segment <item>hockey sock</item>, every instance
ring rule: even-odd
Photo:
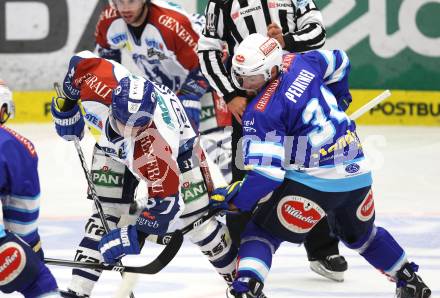
[[[381,227],[373,226],[369,233],[368,237],[364,237],[360,240],[351,244],[346,244],[349,248],[357,250],[371,265],[389,275],[394,276],[403,264],[407,262],[405,253],[403,249],[395,240],[388,231]]]

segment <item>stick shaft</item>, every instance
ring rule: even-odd
[[[355,120],[357,119],[377,105],[384,100],[390,96],[391,96],[391,92],[388,90],[386,90],[370,101],[354,112],[349,116],[351,120]]]

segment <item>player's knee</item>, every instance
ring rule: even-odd
[[[282,241],[281,240],[265,230],[258,225],[252,220],[247,224],[247,225],[242,235],[241,245],[242,244],[246,242],[253,241],[255,241],[254,240],[266,243],[270,248],[271,251],[274,252],[278,249]]]
[[[367,250],[370,245],[375,239],[377,236],[378,229],[374,224],[370,224],[364,231],[364,233],[356,233],[341,235],[340,238],[348,248],[355,250],[360,253],[365,252],[363,251]]]
[[[191,241],[200,247],[203,253],[211,260],[217,260],[223,257],[231,251],[232,247],[232,242],[227,229],[222,223],[218,222],[215,218],[211,218],[210,220],[195,229],[190,236]]]
[[[44,265],[29,245],[12,233],[7,232],[6,236],[0,239],[0,290],[5,293],[11,293],[15,291],[23,292],[34,284],[38,280],[40,272],[40,267]]]

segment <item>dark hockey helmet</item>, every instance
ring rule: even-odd
[[[156,104],[156,96],[153,84],[149,81],[141,77],[135,76],[129,76],[121,79],[118,86],[113,91],[112,95],[111,116],[125,126],[138,127],[148,125],[152,120]]]

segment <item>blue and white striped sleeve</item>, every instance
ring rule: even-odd
[[[285,173],[283,166],[285,157],[285,153],[283,141],[284,137],[278,133],[273,135],[275,137],[259,141],[254,138],[245,140],[244,151],[244,163],[247,174],[238,194],[234,199],[234,203],[241,211],[248,211],[252,210],[258,201],[280,186],[284,179]]]
[[[3,144],[2,149],[4,148],[2,166],[7,173],[8,193],[2,198],[3,220],[5,228],[16,234],[28,243],[32,245],[39,241],[38,226],[38,222],[40,202],[40,190],[39,179],[37,170],[38,158],[33,148],[33,145],[27,140],[23,138],[23,142],[29,142],[25,145],[19,141],[12,140]]]
[[[339,107],[345,111],[351,103],[352,99],[349,89],[348,79],[351,67],[349,59],[346,53],[342,50],[319,50],[314,53],[318,59],[324,82],[336,97]]]

